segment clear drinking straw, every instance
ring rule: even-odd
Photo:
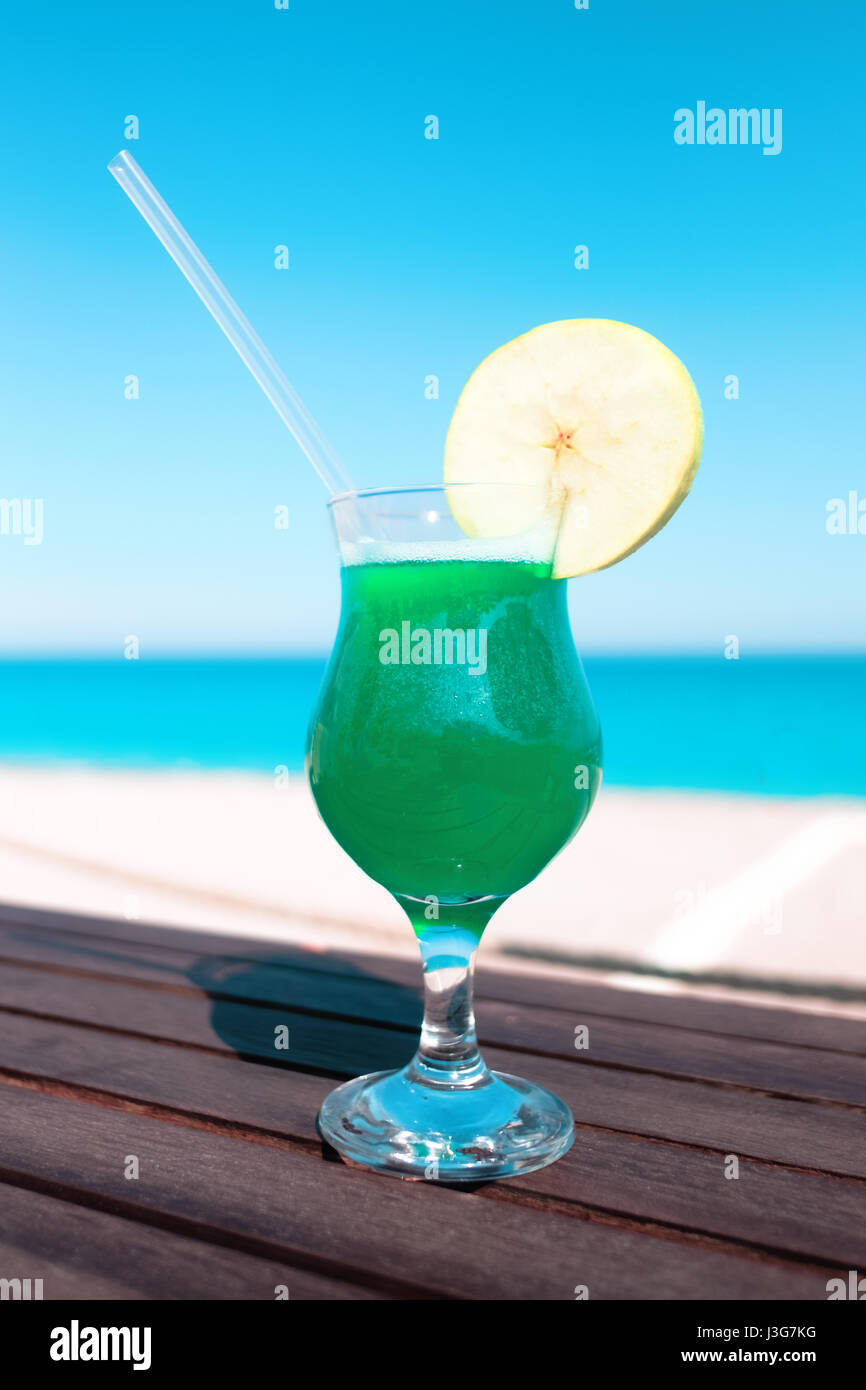
[[[319,426],[223,284],[131,154],[122,150],[108,164],[109,170],[149,225],[232,344],[332,495],[351,490],[352,486],[337,456]]]

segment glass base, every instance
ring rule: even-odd
[[[574,1140],[573,1116],[567,1106],[555,1095],[523,1079],[483,1069],[470,1086],[421,1083],[414,1063],[401,1070],[365,1075],[340,1086],[327,1097],[317,1118],[321,1135],[348,1162],[407,1178],[450,1183],[483,1181],[538,1170],[565,1154]]]

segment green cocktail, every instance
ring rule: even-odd
[[[309,775],[317,805],[332,834],[362,869],[397,897],[418,934],[425,974],[425,1010],[419,1049],[405,1068],[349,1081],[328,1096],[318,1117],[321,1134],[347,1158],[389,1172],[454,1182],[532,1171],[564,1153],[574,1138],[572,1114],[559,1098],[525,1080],[489,1071],[478,1052],[472,1007],[472,973],[476,948],[489,919],[509,895],[524,887],[571,838],[589,811],[601,777],[599,725],[571,636],[564,581],[552,577],[552,557],[559,530],[559,499],[544,488],[472,486],[348,494],[331,503],[343,560],[341,622],[310,732]],[[503,533],[472,539],[454,513],[483,502]]]
[[[411,901],[454,906],[503,899],[531,881],[578,829],[590,809],[600,776],[600,729],[569,630],[565,581],[550,578],[550,565],[514,560],[443,559],[344,566],[342,619],[311,737],[310,780],[319,809],[332,834],[362,869],[406,903],[416,924],[432,920],[412,909]]]

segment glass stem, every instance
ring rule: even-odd
[[[490,1077],[477,1045],[473,1004],[474,967],[478,941],[478,934],[459,926],[442,924],[428,929],[419,937],[424,971],[424,1016],[419,1047],[410,1067],[410,1079],[413,1083],[452,1090],[456,1088],[469,1089],[488,1084]]]

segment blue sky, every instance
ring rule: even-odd
[[[0,497],[44,498],[44,543],[0,535],[0,643],[3,651],[118,652],[126,634],[138,634],[144,652],[325,650],[337,621],[337,568],[320,483],[210,318],[104,167],[126,143],[197,240],[325,428],[359,485],[437,480],[449,417],[465,379],[488,351],[538,323],[574,315],[630,320],[660,337],[688,364],[704,402],[707,441],[694,492],[663,534],[616,568],[571,585],[575,633],[586,649],[717,650],[730,633],[747,649],[862,648],[866,639],[866,536],[828,536],[825,503],[866,485],[859,418],[863,376],[861,13],[849,4],[594,0],[581,12],[570,1],[429,4],[296,0],[283,12],[269,1],[19,6],[0,59],[2,320],[0,347]],[[758,147],[676,146],[673,112],[697,104],[783,109],[783,152],[767,158]],[[273,507],[290,504],[290,530],[273,530]],[[290,246],[290,270],[274,269],[274,246]],[[574,270],[573,246],[589,246],[589,270]],[[124,141],[124,117],[139,117],[140,140]],[[424,399],[424,377],[439,375],[440,400]],[[140,400],[123,399],[127,375],[140,377]],[[724,400],[727,374],[740,377],[740,399]],[[440,140],[424,139],[426,115],[439,116]]]

